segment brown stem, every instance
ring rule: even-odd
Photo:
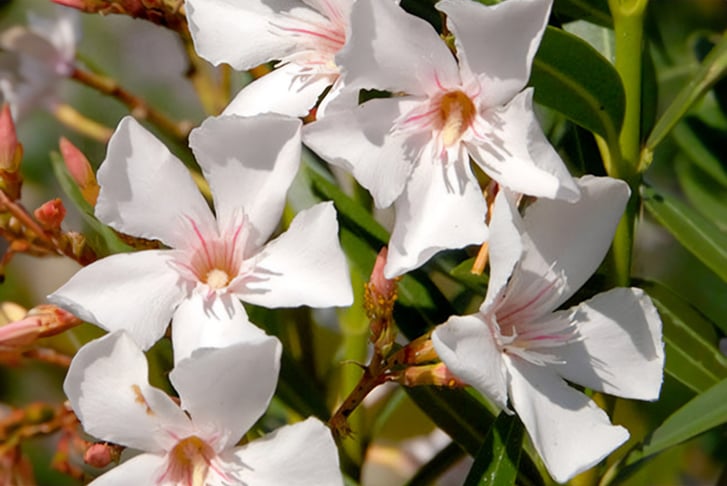
[[[130,110],[132,115],[138,119],[147,120],[172,137],[182,142],[185,142],[192,127],[191,123],[187,122],[176,122],[153,108],[144,100],[126,90],[122,87],[113,79],[78,68],[75,68],[70,77],[75,80],[104,94],[114,97],[127,106]]]

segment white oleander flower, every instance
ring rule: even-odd
[[[333,86],[318,108],[318,116],[322,116],[327,104],[340,93],[339,70],[334,57],[345,43],[348,35],[351,8],[355,0],[248,0],[237,2],[221,0],[186,0],[186,8],[191,32],[195,47],[200,56],[215,64],[226,63],[239,70],[247,70],[268,61],[278,60],[276,69],[244,87],[226,109],[225,114],[253,115],[267,111],[295,116],[305,116],[328,87]]]
[[[570,386],[568,382],[606,393],[627,398],[654,400],[658,397],[663,377],[664,356],[660,318],[649,297],[638,288],[617,288],[598,295],[567,310],[555,311],[574,294],[594,272],[607,252],[616,227],[629,196],[628,184],[614,179],[587,176],[577,181],[582,195],[578,203],[539,199],[526,209],[522,218],[506,192],[497,195],[491,226],[491,276],[486,298],[477,314],[453,317],[433,331],[432,340],[439,357],[454,374],[507,411],[509,404],[520,417],[553,479],[563,482],[598,463],[630,436],[625,428],[611,424],[607,415],[586,395]]]
[[[321,203],[297,214],[286,233],[265,244],[279,223],[288,189],[300,164],[300,120],[278,115],[263,115],[249,118],[230,116],[208,119],[190,135],[190,145],[211,188],[215,210],[214,215],[183,164],[159,141],[131,117],[124,118],[110,140],[106,159],[98,172],[100,191],[95,211],[101,221],[126,234],[159,241],[170,248],[111,255],[83,268],[49,298],[52,302],[109,331],[126,330],[146,350],[163,335],[171,318],[175,361],[184,358],[197,347],[224,340],[227,333],[238,335],[241,325],[254,335],[262,331],[250,326],[241,301],[268,307],[290,307],[304,305],[319,307],[351,305],[352,293],[346,260],[338,241],[336,213],[331,203]]]
[[[342,485],[337,450],[329,429],[315,418],[280,428],[270,434],[241,446],[236,444],[264,413],[275,390],[280,366],[281,345],[276,338],[263,336],[255,340],[231,344],[226,347],[200,349],[178,363],[168,376],[179,397],[179,404],[160,390],[149,385],[147,360],[138,345],[125,332],[115,332],[85,345],[73,359],[63,387],[86,432],[100,439],[143,451],[93,480],[92,485],[224,486],[229,485]]]
[[[532,89],[525,89],[534,56],[547,22],[552,0],[508,0],[491,8],[470,0],[442,0],[435,6],[447,16],[448,29],[455,34],[456,58],[428,22],[407,13],[390,1],[366,1],[354,3],[350,38],[335,60],[341,67],[344,91],[383,90],[393,93],[392,97],[372,99],[350,110],[338,109],[303,129],[304,142],[327,161],[348,170],[371,193],[378,208],[395,205],[396,219],[389,247],[386,275],[390,278],[418,267],[440,250],[482,243],[487,237],[485,199],[470,166],[470,160],[502,186],[529,195],[573,201],[579,196],[567,169],[542,132],[532,108]]]
[[[44,18],[30,13],[28,17],[28,28],[20,26],[13,27],[0,34],[0,46],[4,52],[0,53],[0,90],[6,102],[10,104],[15,118],[26,116],[34,107],[49,107],[55,102],[59,81],[72,73],[74,68],[76,46],[80,38],[80,17],[77,11],[63,7],[57,7],[57,16],[53,18]]]

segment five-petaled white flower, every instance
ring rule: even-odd
[[[281,428],[269,435],[238,447],[237,443],[264,413],[275,390],[279,371],[281,347],[278,339],[265,336],[253,341],[234,343],[222,348],[203,348],[178,363],[168,376],[179,397],[179,405],[163,392],[149,385],[147,360],[140,347],[122,330],[85,345],[73,359],[63,387],[86,432],[98,438],[145,452],[131,458],[97,478],[93,485],[186,485],[190,486],[243,484],[252,486],[291,484],[317,486],[342,484],[336,447],[329,430],[315,418]]]
[[[480,188],[470,166],[470,157],[485,173],[501,185],[528,195],[574,201],[579,195],[564,164],[545,137],[532,110],[532,89],[522,90],[528,81],[531,65],[549,16],[551,0],[512,0],[490,7],[468,0],[442,0],[436,7],[447,15],[447,25],[456,37],[457,59],[429,24],[387,1],[360,1],[353,4],[351,32],[348,42],[336,58],[346,90],[373,89],[390,91],[394,96],[370,100],[351,110],[338,110],[304,128],[303,141],[326,160],[351,171],[360,184],[369,190],[379,208],[395,204],[396,219],[390,243],[386,274],[390,278],[419,266],[438,251],[482,242],[489,236],[484,222],[487,208]]]
[[[478,314],[453,317],[433,331],[432,339],[437,353],[451,371],[504,409],[510,404],[519,415],[551,475],[560,483],[596,464],[628,438],[626,428],[611,425],[607,415],[586,395],[569,386],[566,380],[595,390],[628,398],[655,400],[658,396],[662,381],[664,358],[660,318],[649,298],[638,288],[617,288],[598,295],[568,310],[555,311],[579,289],[597,268],[607,251],[618,221],[629,196],[628,186],[622,181],[587,176],[577,181],[582,195],[578,203],[539,199],[526,209],[522,218],[506,192],[498,194],[491,224],[491,276],[486,298]]]
[[[190,135],[190,145],[212,190],[216,217],[212,212],[184,165],[133,118],[124,118],[110,140],[107,156],[97,175],[101,188],[95,211],[98,219],[123,233],[160,241],[171,249],[148,250],[109,256],[83,268],[49,298],[53,302],[110,331],[127,330],[145,350],[162,336],[169,322],[173,318],[172,336],[176,362],[197,347],[224,341],[226,333],[238,334],[242,325],[253,334],[261,332],[249,324],[240,300],[268,307],[351,305],[352,293],[346,260],[338,242],[336,214],[331,203],[321,203],[298,214],[285,234],[263,246],[280,221],[286,194],[300,164],[300,120],[272,114],[249,118],[230,116],[208,119]]]
[[[48,105],[54,102],[59,80],[70,75],[73,71],[76,45],[80,37],[80,20],[78,11],[63,7],[57,7],[57,16],[53,18],[43,18],[30,13],[28,17],[29,28],[18,26],[9,29],[0,35],[0,47],[5,51],[0,54],[0,91],[12,110],[15,117],[22,117],[29,113],[33,107]]]
[[[267,111],[295,116],[305,116],[326,89],[334,85],[317,110],[320,117],[330,101],[340,92],[339,73],[334,57],[346,42],[351,8],[354,0],[278,0],[271,2],[264,0],[247,0],[243,2],[231,2],[223,0],[186,0],[186,6],[190,29],[197,53],[216,65],[224,62],[239,70],[246,70],[272,60],[280,61],[275,70],[244,87],[226,109],[225,114],[253,115]]]

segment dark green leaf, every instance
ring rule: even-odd
[[[641,286],[651,297],[662,318],[666,358],[665,371],[686,386],[698,393],[706,390],[727,377],[727,360],[717,348],[717,335],[711,323],[687,301],[666,287],[654,282],[643,282]]]
[[[435,483],[437,478],[447,471],[464,457],[465,453],[458,444],[452,442],[443,449],[439,451],[436,455],[419,469],[415,474],[406,484],[408,486],[415,486]]]
[[[613,22],[608,5],[607,0],[560,0],[555,2],[554,1],[553,12],[557,17],[563,17],[567,20],[581,19],[587,21],[603,26],[608,27],[612,26]]]
[[[123,242],[113,230],[101,222],[95,217],[93,208],[89,204],[83,197],[78,187],[68,172],[61,156],[56,153],[51,153],[51,164],[55,175],[63,191],[78,209],[80,214],[84,221],[88,226],[89,230],[84,233],[88,243],[100,258],[112,254],[133,251],[133,248]]]
[[[554,109],[574,122],[595,133],[600,135],[610,144],[618,145],[618,136],[624,116],[625,98],[623,87],[618,74],[610,62],[604,58],[590,45],[577,37],[559,29],[548,27],[535,58],[530,82],[535,88],[534,100],[539,103]]]
[[[688,111],[723,75],[727,69],[727,34],[724,34],[720,41],[705,58],[701,65],[689,82],[685,85],[659,119],[646,142],[644,150],[647,155],[643,161],[647,166],[650,162],[650,154],[654,149],[669,133]]]
[[[678,159],[675,166],[680,185],[690,203],[703,215],[723,231],[727,231],[727,186],[716,183],[715,179],[694,164],[683,159]]]
[[[645,442],[641,450],[634,453],[628,458],[628,463],[632,463],[663,451],[668,448],[683,442],[711,429],[727,422],[727,379],[718,383],[703,393],[694,398],[668,418],[660,427],[655,430]]]
[[[484,296],[487,288],[488,278],[488,274],[476,275],[471,272],[475,258],[471,258],[462,262],[450,271],[451,276],[471,290]]]
[[[671,134],[681,150],[691,161],[710,176],[715,182],[727,188],[727,168],[724,162],[724,133],[714,129],[697,119],[688,119],[676,126]]]
[[[721,278],[727,282],[727,235],[721,232],[719,228],[699,213],[674,197],[657,191],[647,186],[641,186],[641,193],[645,207],[681,244]]]
[[[521,455],[524,429],[518,417],[501,412],[495,421],[478,453],[465,481],[465,486],[488,485],[508,486],[514,484],[516,479]]]

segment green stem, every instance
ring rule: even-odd
[[[622,79],[626,98],[624,121],[619,139],[621,157],[607,166],[608,175],[627,181],[632,189],[632,195],[615,235],[611,253],[613,264],[612,278],[615,285],[624,286],[629,284],[630,278],[634,230],[638,206],[638,168],[641,152],[641,97],[642,75],[643,25],[645,10],[649,0],[609,0],[609,6],[614,20],[615,42],[615,66]]]
[[[643,23],[645,10],[648,0],[608,0],[614,21],[615,41],[615,66],[621,77],[623,83],[626,99],[624,122],[619,140],[622,154],[621,163],[613,169],[618,173],[609,175],[627,180],[635,174],[641,150],[641,135],[640,131],[641,121],[642,54],[643,46]]]

